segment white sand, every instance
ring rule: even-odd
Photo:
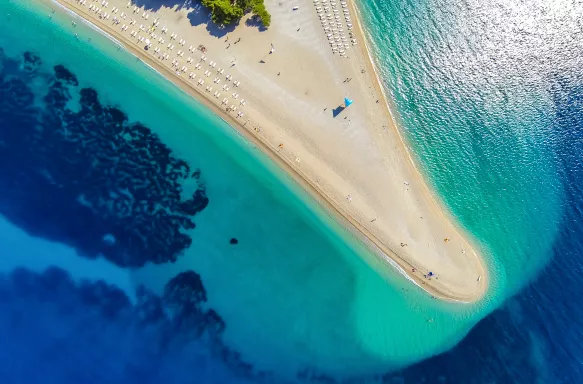
[[[220,29],[210,22],[207,11],[203,8],[196,10],[190,6],[179,9],[162,8],[143,19],[144,8],[133,14],[133,5],[127,8],[127,0],[110,0],[107,8],[98,1],[89,0],[82,6],[75,0],[56,0],[118,39],[126,48],[213,109],[254,142],[291,174],[322,204],[328,207],[344,224],[353,229],[382,257],[388,257],[397,262],[417,284],[436,297],[462,301],[474,301],[483,296],[487,287],[487,276],[483,262],[469,241],[427,187],[416,168],[394,123],[367,52],[354,7],[350,2],[349,8],[358,44],[346,50],[348,58],[333,54],[312,0],[298,0],[290,4],[267,0],[266,5],[272,16],[272,25],[266,32],[245,24],[246,18],[235,28]],[[142,24],[147,28],[159,17],[155,40],[144,31],[137,34],[154,42],[148,51],[144,50],[145,43],[129,35]],[[331,111],[343,104],[344,96],[356,101],[334,118]],[[109,20],[102,19],[88,8],[91,4],[110,14]],[[207,62],[201,62],[201,51],[189,52],[189,47],[207,47]],[[229,114],[220,102],[225,98],[238,108]],[[171,57],[161,61],[153,51],[157,46]],[[187,71],[178,76],[172,62],[176,57],[179,61],[178,68],[188,67]],[[242,85],[236,87],[224,78],[229,73]],[[343,9],[338,1],[337,6],[347,36]],[[113,16],[120,18],[123,11],[128,16],[118,24],[112,23]],[[137,21],[124,32],[120,28],[133,18]],[[429,279],[424,277],[430,270],[439,277]],[[203,65],[201,71],[193,68],[198,61]],[[156,41],[160,35],[166,40],[162,45]],[[169,27],[167,34],[160,34],[163,26]],[[205,82],[203,86],[195,85],[201,77]],[[218,85],[212,81],[216,76],[222,80]],[[229,91],[221,90],[224,84],[231,86]],[[222,93],[218,99],[213,96],[215,90]],[[215,68],[208,67],[211,60],[217,63]],[[197,73],[194,80],[189,79],[190,72]],[[234,92],[239,94],[237,101],[230,96]],[[166,49],[169,43],[176,45],[173,50]],[[225,69],[224,74],[217,74],[218,67]],[[176,56],[179,50],[186,51],[182,57]],[[170,39],[171,33],[178,33],[177,39]],[[194,59],[193,64],[186,63],[188,56]],[[210,77],[203,76],[206,70],[212,71]],[[235,117],[239,111],[245,113],[242,118]],[[180,39],[186,39],[184,47],[178,43]],[[248,101],[245,107],[239,103],[241,99]],[[204,91],[209,84],[213,88],[211,92]],[[275,48],[274,54],[269,53],[272,43]],[[113,6],[120,9],[112,14]]]

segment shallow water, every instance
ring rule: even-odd
[[[565,207],[564,187],[560,180],[561,143],[556,134],[555,102],[550,91],[557,71],[567,65],[579,43],[568,39],[575,34],[564,21],[578,21],[578,14],[565,15],[561,7],[565,1],[553,7],[542,4],[497,2],[486,5],[477,1],[462,3],[435,1],[416,2],[410,1],[388,2],[371,0],[370,7],[362,7],[380,73],[396,105],[395,112],[424,171],[447,204],[467,229],[493,252],[492,264],[504,270],[498,275],[500,290],[513,292],[538,271],[549,259],[553,242],[558,235],[562,214]],[[549,26],[538,29],[534,20],[545,15]],[[558,36],[567,33],[563,41],[556,41]]]
[[[57,382],[89,377],[116,382],[183,382],[190,376],[212,382],[303,380],[333,376],[355,376],[366,382],[373,374],[397,368],[453,346],[481,318],[529,280],[549,259],[566,226],[563,218],[571,214],[570,193],[564,181],[567,157],[561,139],[571,130],[570,116],[558,121],[561,92],[543,97],[517,79],[503,87],[502,79],[479,97],[471,91],[455,93],[462,80],[435,66],[406,66],[424,54],[418,47],[426,38],[399,41],[396,29],[418,28],[428,5],[409,5],[409,13],[378,2],[366,13],[368,25],[394,34],[391,47],[382,46],[383,39],[373,37],[378,56],[414,150],[430,179],[453,212],[484,246],[494,279],[486,300],[476,305],[456,305],[433,301],[394,272],[376,265],[373,258],[269,162],[225,124],[110,41],[80,24],[73,28],[70,19],[27,1],[0,4],[5,23],[0,24],[2,55],[1,119],[2,165],[0,197],[2,216],[0,239],[7,249],[0,266],[4,274],[0,289],[5,301],[0,332],[12,340],[0,368],[11,378],[51,377]],[[499,314],[482,322],[458,348],[437,358],[444,368],[460,349],[465,359],[487,353],[468,342],[497,328]],[[429,360],[422,367],[396,373],[409,378],[448,376]],[[532,330],[529,340],[540,349],[531,355],[541,361],[547,340]],[[47,356],[46,351],[55,349],[64,357],[77,350],[76,365]],[[515,303],[511,313],[516,325],[527,322],[515,312],[524,305]],[[41,367],[33,373],[19,369],[24,363]],[[478,75],[466,82],[477,88]],[[493,352],[507,345],[492,343]],[[371,19],[376,13],[389,19]]]
[[[528,288],[502,308],[482,321],[461,344],[446,354],[412,367],[394,376],[414,383],[422,379],[460,382],[575,382],[580,370],[575,360],[582,350],[572,339],[581,330],[581,323],[567,319],[582,310],[570,294],[580,283],[581,259],[583,255],[581,219],[581,133],[582,125],[581,102],[583,75],[580,68],[583,7],[576,1],[495,1],[491,2],[407,1],[368,0],[360,6],[379,71],[391,98],[395,101],[393,109],[408,138],[413,152],[439,194],[464,226],[490,250],[490,263],[497,272],[496,294],[506,298],[539,276]]]

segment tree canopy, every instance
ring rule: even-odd
[[[256,2],[252,8],[252,12],[259,17],[259,18],[265,27],[269,27],[271,20],[271,16],[267,11],[263,2],[263,0],[261,0]]]
[[[211,12],[211,18],[214,23],[228,25],[237,22],[242,18],[244,14],[251,12],[261,20],[262,24],[266,27],[270,26],[271,17],[265,7],[263,0],[202,0],[202,5],[208,8]]]

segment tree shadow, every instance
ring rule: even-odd
[[[175,11],[188,10],[187,17],[191,25],[194,26],[206,25],[206,29],[210,35],[215,37],[220,38],[235,30],[239,23],[235,23],[230,25],[218,25],[210,19],[210,12],[207,8],[203,7],[200,1],[186,0],[132,0],[132,6],[144,7],[147,11],[157,11],[163,8],[169,8]]]
[[[192,7],[190,12],[186,15],[189,21],[192,26],[206,25],[212,22],[210,18],[210,11],[198,3],[196,6]]]
[[[334,118],[338,116],[338,115],[346,108],[342,106],[338,106],[338,107],[332,110],[333,116]]]
[[[249,27],[255,27],[261,32],[263,32],[267,30],[267,29],[263,24],[259,17],[256,15],[254,15],[250,17],[245,21],[245,25]]]
[[[221,38],[234,31],[240,24],[239,22],[228,25],[218,25],[210,20],[210,12],[207,8],[203,7],[200,1],[196,0],[132,0],[131,7],[135,6],[142,7],[148,11],[154,12],[164,8],[169,8],[175,11],[180,11],[184,9],[188,10],[187,18],[192,26],[206,25],[206,29],[211,36]],[[256,15],[245,19],[245,25],[251,27],[255,27],[261,32],[268,30]]]
[[[239,24],[239,22],[227,25],[218,25],[211,20],[209,18],[206,23],[206,29],[208,33],[212,36],[219,38],[223,37],[229,33],[234,31]]]
[[[131,0],[132,4],[131,7],[135,6],[142,7],[149,11],[156,11],[164,7],[174,9],[177,11],[184,9],[190,9],[197,6],[201,6],[199,1],[185,0]]]

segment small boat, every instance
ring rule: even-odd
[[[292,8],[294,11],[299,9],[299,7],[297,6],[295,6]]]

